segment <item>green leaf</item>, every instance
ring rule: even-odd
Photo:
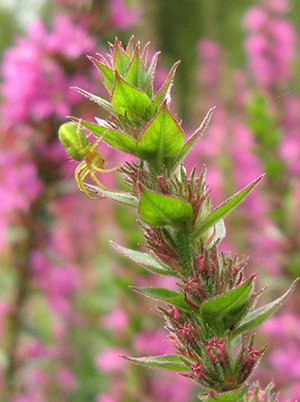
[[[116,111],[111,103],[102,98],[88,92],[82,89],[75,87],[72,88],[76,90],[80,93],[96,103],[112,114],[116,114]]]
[[[136,287],[130,287],[139,293],[143,294],[144,296],[152,298],[156,300],[162,300],[176,297],[181,296],[179,293],[168,289],[163,288],[143,287],[140,288]]]
[[[197,130],[192,134],[184,145],[177,157],[176,159],[176,163],[173,168],[174,171],[178,165],[182,162],[193,147],[200,137],[201,137],[208,126],[215,108],[216,107],[214,107],[209,110],[201,124]]]
[[[238,324],[241,319],[245,314],[253,287],[252,281],[253,282],[255,275],[254,275],[241,285],[226,293],[202,303],[201,308],[202,317],[212,329],[213,329],[217,336],[221,337],[224,335],[225,331]]]
[[[112,246],[118,251],[135,262],[142,265],[142,266],[147,267],[148,270],[155,273],[163,275],[175,275],[175,272],[171,270],[165,268],[153,257],[147,254],[134,250],[129,249],[118,245],[112,242],[111,241]]]
[[[262,175],[251,183],[245,188],[240,191],[229,198],[212,211],[204,221],[199,227],[195,228],[194,232],[192,233],[193,237],[197,238],[222,219],[238,205],[249,193],[257,183],[261,180],[264,175]]]
[[[138,45],[135,49],[134,55],[133,56],[128,67],[125,77],[125,80],[132,85],[136,87],[140,88],[140,79],[143,72],[142,69],[142,65],[139,58],[139,47]]]
[[[135,139],[120,131],[115,130],[85,121],[82,121],[76,118],[72,118],[72,120],[81,122],[81,125],[91,131],[95,136],[99,137],[103,135],[103,141],[112,147],[121,151],[124,152],[135,155],[135,151],[136,141]]]
[[[98,186],[86,183],[85,182],[85,187],[89,190],[89,194],[95,198],[104,199],[111,199],[118,202],[137,208],[138,204],[138,199],[134,196],[131,194],[127,192],[117,191],[105,190],[102,188]]]
[[[292,284],[288,291],[280,297],[274,301],[264,306],[259,308],[252,312],[246,315],[240,323],[232,333],[234,337],[244,332],[252,329],[259,325],[271,316],[275,312],[278,310],[293,291],[298,280],[297,278]]]
[[[210,391],[210,392],[209,396],[205,397],[203,397],[199,396],[199,400],[202,402],[242,402],[243,400],[242,398],[247,394],[250,388],[251,387],[247,387],[247,388],[240,389],[222,393],[217,393],[214,391]]]
[[[141,220],[145,223],[151,226],[163,226],[167,225],[176,226],[184,222],[187,222],[192,219],[193,213],[192,207],[190,203],[183,199],[178,197],[160,194],[145,188],[140,185],[140,203],[138,209]]]
[[[179,124],[169,111],[165,100],[157,113],[147,126],[146,126],[139,139],[136,146],[136,155],[145,160],[150,161],[162,161],[166,158],[176,155],[182,147],[184,142],[184,134]]]
[[[115,75],[113,70],[109,67],[103,63],[96,59],[92,57],[89,57],[89,58],[95,65],[100,73],[104,86],[106,87],[109,93],[111,93],[113,88]]]
[[[119,355],[132,362],[143,366],[150,367],[162,368],[175,371],[187,371],[188,369],[186,365],[182,362],[178,355],[171,355],[153,356],[136,358],[134,357],[128,357],[123,355]]]
[[[153,98],[150,105],[149,110],[150,114],[152,115],[161,107],[162,103],[166,100],[168,101],[170,98],[170,93],[173,82],[173,80],[177,67],[180,63],[180,61],[179,61],[174,64],[169,73],[164,83],[160,89]]]
[[[199,310],[193,307],[185,301],[184,297],[181,295],[179,295],[179,296],[166,299],[164,299],[164,302],[174,306],[189,313],[194,312],[194,313],[198,311]]]
[[[119,41],[116,37],[115,44],[111,47],[113,56],[112,59],[112,63],[114,67],[120,75],[124,76],[128,67],[129,62],[130,64],[130,59],[129,57],[124,50],[121,41]]]
[[[115,82],[112,94],[112,104],[115,110],[120,114],[124,116],[126,115],[129,120],[134,120],[138,116],[146,118],[147,113],[147,109],[150,103],[148,96],[141,90],[130,84],[123,79],[116,70],[115,77]]]
[[[147,297],[149,297],[155,300],[160,300],[164,302],[189,313],[194,312],[194,313],[198,311],[198,309],[194,308],[189,304],[185,300],[183,296],[177,292],[163,288],[143,288],[131,287],[137,292],[142,294]]]

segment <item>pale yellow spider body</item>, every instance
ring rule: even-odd
[[[59,138],[66,151],[71,158],[77,161],[82,161],[77,167],[75,171],[75,178],[79,189],[85,193],[89,198],[91,196],[83,181],[89,173],[95,183],[104,190],[108,190],[107,189],[98,178],[96,174],[97,172],[102,173],[109,173],[117,170],[121,167],[119,166],[109,169],[105,169],[105,163],[103,158],[97,148],[103,137],[103,135],[93,144],[88,142],[87,137],[83,130],[81,129],[80,124],[70,123],[66,123],[59,129]]]

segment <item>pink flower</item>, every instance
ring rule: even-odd
[[[245,28],[249,30],[258,30],[264,27],[267,22],[268,18],[268,16],[264,10],[260,7],[259,6],[255,6],[248,10],[243,23]]]
[[[137,333],[134,339],[133,343],[133,347],[137,355],[151,355],[172,354],[174,351],[174,347],[170,343],[166,342],[167,338],[167,335],[165,331],[159,329],[149,332],[141,331]]]
[[[53,30],[48,33],[42,22],[38,21],[29,27],[28,38],[18,38],[15,46],[7,50],[4,56],[2,71],[3,78],[2,91],[4,99],[3,110],[4,120],[10,125],[19,122],[26,122],[30,119],[39,120],[55,115],[62,120],[70,112],[72,106],[82,100],[79,94],[69,88],[72,86],[84,86],[87,90],[90,82],[74,70],[80,65],[75,65],[73,73],[66,75],[62,61],[69,59],[69,63],[95,50],[96,41],[80,26],[75,25],[65,16],[59,16],[53,21]]]
[[[105,327],[114,332],[123,332],[128,326],[128,317],[124,310],[120,309],[121,308],[116,308],[108,315],[104,316],[101,320]]]
[[[19,224],[19,216],[23,213],[27,213],[31,202],[37,198],[41,191],[43,186],[37,176],[37,169],[33,162],[27,160],[23,153],[21,156],[17,151],[17,149],[14,151],[10,149],[3,149],[0,152],[0,178],[1,176],[0,187],[1,200],[0,207],[0,250],[7,244],[6,231],[14,220],[17,227]]]
[[[77,382],[75,377],[74,375],[68,367],[64,366],[59,366],[56,371],[56,375],[57,381],[61,388],[68,391],[73,390],[76,386]]]
[[[211,88],[216,85],[220,77],[221,69],[221,65],[220,60],[221,62],[222,53],[219,45],[212,41],[207,39],[204,39],[199,42],[198,48],[198,52],[200,57],[201,68],[200,73],[201,80],[204,86],[207,86]]]
[[[107,372],[118,371],[122,371],[123,368],[126,363],[125,359],[119,356],[120,354],[125,355],[128,353],[125,349],[119,348],[108,348],[102,353],[97,356],[95,363],[96,367],[100,370],[107,371]]]
[[[133,25],[137,23],[141,17],[141,9],[137,8],[129,8],[124,4],[124,0],[109,0],[108,7],[109,7],[110,17],[112,25],[119,29],[126,30],[130,29]]]
[[[269,91],[273,88],[271,87],[285,84],[291,74],[291,64],[295,57],[296,53],[296,32],[292,25],[279,15],[272,15],[274,9],[268,8],[271,2],[263,6],[257,6],[249,10],[245,18],[245,27],[249,30],[249,34],[245,42],[245,47],[248,57],[250,69],[258,84]],[[277,11],[280,7],[284,12],[283,2],[277,2]]]
[[[176,373],[163,372],[161,375],[156,375],[153,380],[153,388],[154,400],[158,402],[166,402],[164,401],[172,402],[176,402],[189,401],[191,397],[192,386],[193,386],[190,380],[181,376]]]
[[[287,12],[289,7],[289,1],[287,0],[268,0],[266,3],[266,7],[271,11],[280,14]]]
[[[96,402],[117,402],[115,398],[111,397],[109,394],[101,394],[97,395],[97,397]]]

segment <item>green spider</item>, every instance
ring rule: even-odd
[[[97,172],[102,173],[109,173],[117,170],[121,167],[119,166],[109,169],[104,169],[105,163],[103,158],[97,149],[98,144],[101,142],[104,134],[96,141],[92,144],[88,142],[87,136],[81,128],[80,125],[80,121],[78,124],[71,122],[62,125],[59,130],[59,138],[67,153],[73,160],[81,162],[77,167],[75,171],[75,178],[79,189],[85,193],[89,197],[91,197],[84,183],[85,178],[89,174],[96,183],[100,187],[104,190],[108,189],[101,183],[96,175]]]

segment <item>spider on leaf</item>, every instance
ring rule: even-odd
[[[59,138],[67,153],[73,160],[81,162],[77,167],[75,171],[75,178],[79,189],[84,192],[87,196],[91,198],[91,196],[84,183],[85,178],[89,174],[95,183],[104,190],[108,190],[100,181],[96,175],[97,172],[102,173],[109,173],[118,170],[122,165],[109,169],[105,169],[105,163],[103,158],[97,148],[98,145],[101,141],[105,133],[98,139],[93,144],[88,142],[88,138],[80,126],[80,121],[78,124],[71,122],[62,125],[59,130]]]

